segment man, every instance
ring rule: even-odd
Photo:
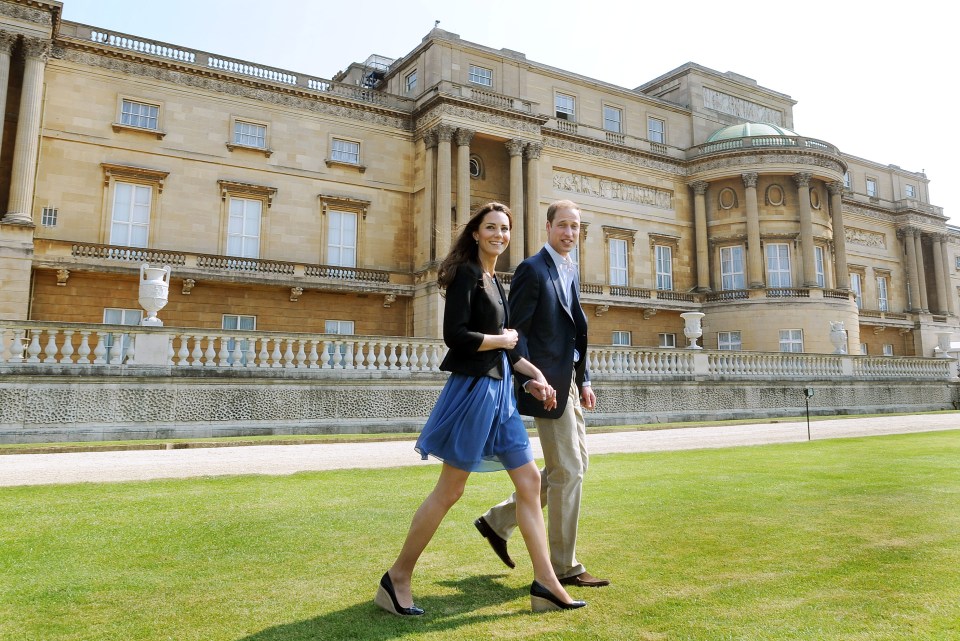
[[[583,478],[588,465],[583,408],[592,409],[596,401],[586,366],[587,321],[579,301],[579,277],[569,255],[576,248],[580,232],[580,210],[571,200],[561,200],[551,204],[547,211],[547,245],[537,254],[521,262],[513,275],[508,303],[512,325],[519,335],[516,350],[540,369],[550,385],[556,390],[556,404],[526,392],[528,380],[518,375],[516,379],[524,384],[524,391],[518,394],[518,407],[521,414],[535,417],[545,462],[541,477],[541,504],[548,508],[548,536],[552,564],[561,584],[585,587],[607,586],[610,581],[592,576],[577,559],[575,551]],[[490,509],[474,523],[504,563],[512,568],[514,564],[507,551],[507,541],[517,524],[515,495]]]

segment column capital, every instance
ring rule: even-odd
[[[17,38],[17,34],[1,30],[0,31],[0,53],[9,55],[11,53],[13,46],[16,42]]]
[[[514,138],[509,140],[504,143],[509,155],[511,156],[520,156],[523,152],[524,147],[525,143],[522,139]]]
[[[798,188],[808,187],[812,178],[812,174],[805,172],[800,172],[792,175],[792,179],[793,179]]]
[[[27,58],[37,58],[45,63],[51,51],[52,41],[49,39],[25,37],[24,36],[23,43],[24,52]]]
[[[746,188],[756,188],[758,179],[758,173],[754,172],[746,172],[741,174],[741,177]]]
[[[693,181],[687,184],[689,187],[694,190],[695,194],[700,195],[705,195],[706,191],[709,186],[709,183],[705,181]]]
[[[438,141],[437,135],[435,131],[431,130],[423,133],[423,140],[426,148],[429,149],[436,146]]]
[[[831,181],[827,183],[827,187],[829,192],[832,196],[838,195],[842,195],[844,188],[843,182],[839,181]]]
[[[543,143],[539,142],[531,142],[526,145],[524,151],[524,155],[528,160],[532,160],[539,159],[541,155],[543,148]]]
[[[919,228],[911,226],[903,226],[896,229],[897,237],[901,239],[906,238],[912,238],[915,236],[919,236],[921,232]]]
[[[473,138],[477,131],[463,128],[458,128],[456,131],[456,141],[458,146],[469,146]]]
[[[448,124],[438,124],[433,130],[437,137],[439,142],[451,142],[453,138],[456,128]]]

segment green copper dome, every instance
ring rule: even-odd
[[[795,137],[799,135],[795,132],[785,128],[776,125],[765,123],[743,123],[725,127],[714,132],[706,141],[711,142],[757,136],[778,136]]]

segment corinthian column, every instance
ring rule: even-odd
[[[834,248],[835,278],[835,288],[849,290],[849,277],[846,254],[845,239],[845,231],[842,210],[842,201],[843,183],[839,181],[833,181],[827,184],[830,195],[830,207],[832,219]]]
[[[540,231],[544,228],[543,221],[539,220],[540,202],[540,160],[543,144],[539,142],[531,142],[526,145],[524,155],[527,161],[527,172],[526,176],[527,196],[524,231],[526,241],[525,256],[531,256],[538,251],[545,241],[541,237]]]
[[[476,132],[472,130],[460,128],[456,130],[457,153],[457,203],[456,208],[458,225],[465,225],[471,216],[470,195],[470,144]]]
[[[797,186],[798,199],[799,205],[801,254],[803,265],[803,287],[818,287],[816,271],[812,217],[809,188],[811,178],[811,174],[802,172],[793,175],[793,179]]]
[[[0,31],[0,110],[5,107],[7,99],[10,65],[10,60],[12,48],[16,41],[17,36],[12,33],[4,31]],[[1,110],[0,112],[0,141],[2,141],[4,122]]]
[[[451,214],[452,205],[451,144],[455,129],[451,125],[441,124],[435,128],[438,140],[437,163],[436,234],[436,255],[438,260],[442,260],[450,250],[452,225]]]
[[[423,135],[424,148],[424,175],[423,206],[420,224],[417,231],[418,247],[417,255],[424,264],[437,259],[435,254],[431,252],[433,243],[436,216],[434,203],[435,195],[435,158],[437,142],[437,136],[435,132],[429,131]]]
[[[946,283],[950,281],[945,281],[944,276],[944,255],[942,251],[940,240],[940,234],[933,234],[930,239],[934,260],[934,270],[935,284],[937,292],[937,308],[940,313],[944,314],[948,314],[947,301],[947,297],[948,293]],[[931,311],[934,309],[931,304]]]
[[[914,234],[915,254],[917,265],[917,272],[919,283],[919,293],[922,312],[929,312],[930,308],[928,294],[926,287],[926,279],[923,255],[922,238],[922,233],[918,228]]]
[[[948,250],[949,236],[946,234],[939,234],[938,239],[943,259],[943,276],[945,284],[946,294],[946,300],[944,306],[945,313],[952,315],[957,314],[956,306],[954,300],[954,291],[951,285],[950,274],[949,254]]]
[[[919,275],[917,264],[916,246],[914,242],[915,229],[909,227],[905,227],[897,230],[898,238],[903,239],[906,252],[906,264],[908,275],[908,281],[910,288],[910,306],[913,311],[921,311],[922,307],[920,293]]]
[[[24,37],[25,63],[17,130],[12,168],[8,212],[3,218],[3,222],[32,223],[32,204],[36,173],[41,114],[42,89],[45,65],[51,45],[50,40]]]
[[[747,256],[748,284],[749,288],[764,288],[762,252],[761,246],[757,189],[758,174],[754,172],[748,172],[741,175],[746,189],[745,194],[746,203],[748,252]]]
[[[694,191],[694,209],[695,239],[697,259],[697,292],[707,292],[711,291],[710,285],[709,252],[706,213],[706,204],[705,193],[710,183],[703,181],[695,181],[688,184]]]
[[[523,182],[522,166],[523,162],[522,156],[525,143],[519,139],[512,139],[504,143],[510,157],[510,201],[509,206],[513,214],[514,223],[509,250],[510,269],[515,268],[523,260],[525,245],[523,226],[519,221],[524,221]]]

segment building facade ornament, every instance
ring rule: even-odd
[[[811,152],[783,150],[763,153],[732,152],[724,154],[701,161],[694,161],[689,164],[687,175],[696,176],[705,172],[717,170],[734,171],[741,167],[752,169],[760,165],[791,165],[799,167],[814,167],[840,176],[847,170],[841,159]]]
[[[458,146],[469,146],[477,131],[463,128],[458,128],[456,131],[456,142]]]
[[[290,295],[289,300],[292,302],[298,302],[300,296],[302,296],[304,291],[302,287],[290,287]]]
[[[17,34],[11,32],[0,30],[0,53],[11,54],[13,47],[17,40]],[[0,5],[1,6],[7,6],[5,5]]]
[[[845,227],[844,232],[846,243],[848,244],[885,249],[886,247],[886,236],[881,233],[857,228]]]
[[[510,157],[522,155],[526,143],[522,139],[514,138],[506,141],[504,144]]]
[[[6,2],[0,2],[0,14],[9,17],[45,26],[52,26],[53,22],[53,16],[50,11]]]
[[[705,181],[700,181],[699,180],[688,183],[689,187],[693,190],[696,195],[704,195],[709,187],[709,183]]]
[[[677,176],[687,175],[686,171],[679,162],[673,163],[654,158],[639,151],[632,151],[615,149],[599,141],[594,144],[579,140],[574,141],[556,136],[549,130],[542,130],[544,146],[561,150],[600,158],[641,168],[659,171]]]
[[[190,295],[192,291],[196,284],[196,279],[188,278],[183,280],[181,293],[184,295]]]
[[[791,176],[798,188],[805,188],[809,187],[810,181],[812,177],[811,173],[803,172],[799,172]]]
[[[543,148],[543,143],[539,142],[528,142],[524,150],[524,157],[528,160],[535,160],[540,159]]]
[[[556,190],[580,194],[584,194],[608,200],[613,200],[654,207],[667,210],[673,210],[672,192],[641,184],[624,182],[560,169],[554,170],[553,179],[553,185]]]
[[[758,176],[757,172],[746,172],[741,174],[741,177],[746,188],[754,188],[757,186]]]
[[[438,140],[436,132],[432,130],[428,130],[423,134],[422,138],[426,149],[430,149],[437,146]]]
[[[66,286],[71,272],[67,269],[57,269],[57,286]]]
[[[452,142],[456,129],[454,126],[446,123],[442,123],[435,126],[433,130],[436,135],[439,142]]]

